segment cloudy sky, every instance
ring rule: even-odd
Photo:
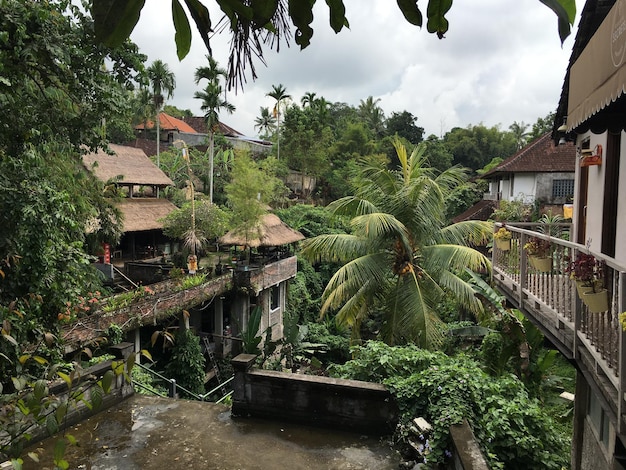
[[[302,51],[294,44],[278,53],[267,51],[266,66],[258,62],[256,82],[249,77],[243,91],[229,93],[227,99],[236,106],[235,114],[220,113],[220,120],[250,137],[258,134],[253,125],[261,107],[271,107],[274,101],[266,95],[274,85],[282,84],[298,104],[304,92],[313,92],[331,102],[343,102],[356,106],[370,95],[377,99],[386,116],[406,110],[418,118],[417,125],[424,127],[426,135],[434,134],[440,136],[453,127],[465,127],[471,124],[500,125],[505,131],[514,121],[530,123],[556,109],[575,32],[561,45],[558,37],[556,16],[537,0],[457,0],[448,15],[450,29],[443,40],[406,22],[396,4],[390,0],[344,0],[350,27],[337,34],[329,27],[326,2],[318,1],[315,8],[314,35],[310,46]],[[193,78],[196,67],[206,64],[207,51],[200,37],[194,33],[190,54],[182,61],[177,60],[169,0],[150,0],[145,6],[138,24],[131,37],[148,57],[148,64],[157,59],[164,60],[176,76],[176,93],[167,103],[201,115],[200,102],[192,96],[203,85],[196,85]],[[212,38],[213,57],[225,68],[227,64],[229,36],[220,33]],[[214,0],[202,0],[213,12]],[[215,9],[212,17],[214,25],[221,16]]]

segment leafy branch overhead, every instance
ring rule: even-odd
[[[278,51],[283,38],[288,46],[291,39],[303,49],[309,45],[314,33],[312,25],[314,18],[313,7],[316,0],[215,0],[224,14],[221,20],[214,26],[207,7],[199,0],[184,0],[186,11],[179,0],[172,0],[172,17],[176,32],[175,39],[179,61],[189,53],[191,42],[191,29],[188,15],[192,18],[210,54],[210,33],[229,29],[232,36],[228,70],[229,88],[241,86],[245,81],[244,69],[249,68],[252,78],[256,78],[253,57],[257,57],[263,62],[263,47],[267,46]],[[97,39],[108,46],[114,47],[123,43],[130,35],[139,20],[141,12],[145,5],[145,0],[100,0],[92,3],[92,11]],[[426,30],[442,39],[449,28],[449,23],[446,17],[452,6],[452,0],[429,0],[426,7]],[[559,35],[562,42],[569,36],[576,12],[575,0],[538,0],[557,14]],[[349,25],[343,0],[325,0],[329,10],[330,27],[337,33]],[[418,0],[397,0],[397,4],[407,22],[422,28],[424,19],[423,10],[418,5]],[[296,27],[292,37],[291,26]]]

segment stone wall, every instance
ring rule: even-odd
[[[398,418],[397,406],[389,391],[383,385],[366,382],[252,369],[256,355],[241,354],[232,360],[235,373],[234,390],[232,397],[232,412],[234,416],[250,416],[293,421],[310,425],[329,426],[361,432],[368,432],[382,435],[391,433],[395,429]]]

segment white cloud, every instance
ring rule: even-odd
[[[407,23],[395,3],[388,0],[345,0],[350,29],[336,34],[329,28],[326,2],[317,2],[315,9],[314,34],[310,47],[301,51],[294,43],[277,54],[268,50],[266,57],[267,67],[257,63],[258,81],[249,80],[238,94],[230,93],[227,98],[238,108],[233,115],[221,114],[221,120],[248,135],[256,134],[253,126],[261,105],[271,107],[273,100],[265,95],[276,84],[282,83],[297,103],[304,92],[314,92],[332,102],[345,102],[355,106],[368,97],[380,98],[380,104],[387,115],[405,110],[414,114],[427,134],[440,134],[455,126],[465,127],[470,124],[500,125],[505,129],[515,121],[532,123],[556,108],[573,40],[573,34],[561,49],[555,15],[537,0],[488,0],[455,2],[448,16],[451,28],[443,40]],[[158,59],[164,60],[176,74],[177,86],[174,97],[169,103],[201,115],[199,100],[193,99],[193,93],[201,88],[192,81],[195,68],[205,62],[206,50],[199,36],[194,33],[191,54],[180,63],[176,57],[169,1],[151,0],[146,6],[132,38],[149,58],[148,63]],[[213,55],[223,67],[227,65],[228,37],[222,33],[212,38]],[[213,0],[204,2],[214,11]],[[214,22],[221,16],[215,11]]]

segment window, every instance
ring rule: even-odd
[[[606,448],[608,448],[609,442],[609,418],[603,408],[599,401],[591,390],[589,390],[589,398],[587,414],[592,427],[594,430],[600,443]]]
[[[275,310],[279,308],[280,306],[280,287],[281,286],[277,285],[271,288],[270,297],[270,310]]]
[[[574,179],[557,179],[553,181],[552,196],[554,198],[563,198],[572,197],[574,194]]]

